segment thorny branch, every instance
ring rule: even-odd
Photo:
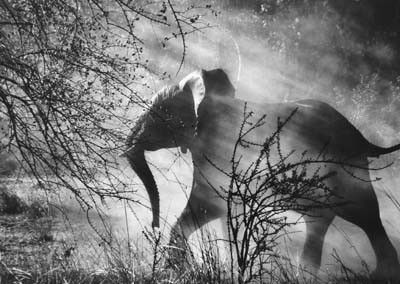
[[[14,1],[0,0],[0,114],[8,119],[10,132],[9,147],[28,175],[34,177],[43,188],[50,189],[62,187],[71,191],[81,205],[88,209],[95,207],[98,201],[105,202],[105,198],[112,197],[122,200],[134,201],[135,188],[130,186],[129,180],[121,170],[118,159],[132,121],[129,112],[133,107],[149,108],[148,102],[136,91],[147,87],[145,78],[149,71],[144,57],[145,43],[141,38],[136,27],[139,22],[146,21],[169,27],[169,33],[176,24],[184,47],[181,66],[185,57],[186,48],[185,39],[186,33],[198,29],[196,21],[190,21],[184,30],[180,22],[196,15],[196,8],[187,8],[186,13],[177,11],[171,0],[167,2],[172,13],[177,13],[169,20],[166,16],[167,11],[160,12],[161,1],[142,6],[135,1],[116,0],[112,1],[99,1],[95,0],[75,1],[64,0],[50,1],[19,0]]]

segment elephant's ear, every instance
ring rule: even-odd
[[[190,89],[193,97],[194,106],[194,110],[197,118],[198,114],[197,111],[200,104],[204,98],[205,97],[206,89],[204,81],[204,72],[203,70],[199,70],[191,73],[184,78],[179,82],[179,88],[182,90],[186,89]]]
[[[202,70],[196,71],[190,74],[180,81],[179,87],[182,91],[186,88],[190,89],[193,96],[194,106],[194,110],[197,118],[198,114],[198,110],[201,103],[206,96],[233,97],[235,96],[235,91],[234,87],[230,81],[228,75],[221,69],[216,69],[208,71]]]

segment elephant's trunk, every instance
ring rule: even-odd
[[[160,203],[159,194],[157,186],[152,173],[145,158],[143,149],[135,149],[134,151],[130,151],[127,153],[127,157],[131,166],[143,183],[148,193],[151,205],[153,217],[152,228],[159,227],[160,221],[159,223]]]

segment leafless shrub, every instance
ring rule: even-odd
[[[91,210],[99,200],[104,203],[106,197],[133,200],[134,190],[121,177],[118,158],[132,119],[127,113],[134,107],[147,108],[149,104],[136,90],[148,88],[145,78],[152,71],[147,68],[147,61],[144,54],[147,46],[140,37],[137,26],[143,24],[160,25],[166,33],[162,42],[180,38],[183,48],[181,66],[186,54],[185,36],[208,26],[199,20],[199,15],[210,9],[209,5],[205,6],[176,6],[170,1],[155,2],[139,1],[96,1],[92,0],[78,1],[47,1],[20,0],[16,1],[1,1],[0,8],[0,115],[7,118],[9,127],[6,147],[12,151],[27,173],[35,178],[40,186],[47,189],[65,188],[71,191],[82,206]],[[13,164],[4,164],[7,171]],[[0,174],[4,171],[0,160]]]
[[[330,174],[320,174],[320,167],[310,169],[310,165],[321,164],[335,161],[324,158],[322,154],[314,158],[307,157],[307,153],[303,153],[298,160],[290,161],[295,152],[285,154],[281,148],[280,141],[280,135],[287,122],[291,119],[295,112],[283,121],[278,120],[276,131],[259,146],[249,141],[248,136],[254,131],[265,123],[265,117],[258,119],[255,123],[251,123],[250,118],[254,115],[245,108],[242,126],[233,153],[230,172],[223,171],[230,179],[230,184],[223,188],[224,192],[220,195],[225,197],[228,208],[227,219],[229,249],[231,257],[231,276],[232,282],[243,283],[250,283],[256,280],[261,283],[267,278],[275,282],[276,271],[280,271],[278,266],[282,265],[281,255],[277,248],[277,244],[286,234],[289,226],[297,224],[301,220],[289,221],[283,214],[289,210],[294,210],[302,214],[311,214],[312,210],[323,207],[334,206],[329,201],[333,194],[325,182]],[[242,161],[239,149],[253,147],[258,149],[259,153],[256,159],[245,169],[241,169]],[[282,274],[278,273],[278,278],[281,279]]]

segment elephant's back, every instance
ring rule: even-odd
[[[311,100],[303,100],[287,103],[263,104],[247,104],[248,111],[254,111],[253,118],[253,122],[257,119],[262,118],[265,114],[264,124],[259,130],[255,130],[259,137],[259,141],[264,140],[274,134],[281,127],[279,134],[282,148],[288,151],[294,151],[302,153],[304,151],[314,155],[319,155],[323,153],[336,157],[347,158],[366,155],[371,144],[369,142],[355,126],[339,112],[334,108],[323,101]]]
[[[293,116],[292,120],[288,124],[288,128],[296,132],[298,137],[308,145],[314,149],[319,150],[323,150],[327,153],[333,154],[337,157],[338,155],[347,158],[363,155],[367,154],[370,144],[358,129],[346,118],[338,111],[327,103],[316,100],[304,100],[291,103],[296,108],[296,112]]]
[[[315,100],[303,100],[290,103],[262,104],[252,103],[230,98],[223,98],[209,103],[212,107],[205,108],[198,114],[202,117],[199,123],[200,142],[199,153],[229,166],[236,148],[238,158],[243,152],[250,161],[258,155],[262,146],[268,138],[276,134],[277,130],[284,123],[279,133],[280,148],[286,153],[294,151],[300,155],[305,151],[310,155],[328,154],[336,158],[347,158],[365,155],[370,144],[356,128],[341,114],[328,104]],[[240,139],[244,141],[239,147],[235,147]]]

